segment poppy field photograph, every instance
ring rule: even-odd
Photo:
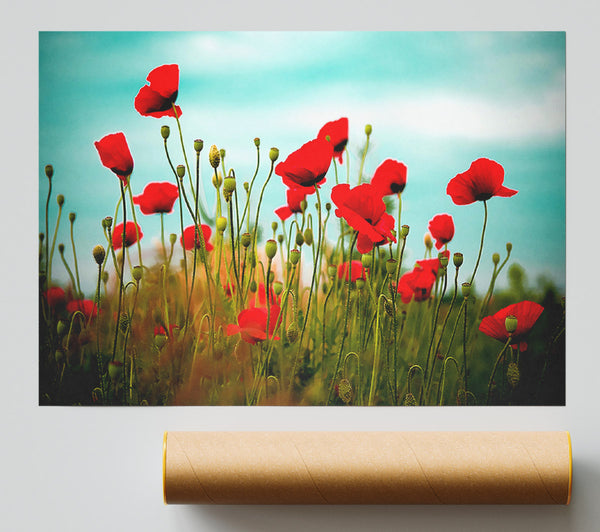
[[[365,32],[351,31],[141,32],[39,32],[38,245],[39,405],[100,406],[235,405],[327,406],[514,406],[565,405],[566,222],[565,32]]]

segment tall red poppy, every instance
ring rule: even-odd
[[[440,214],[435,216],[429,221],[428,228],[432,237],[436,239],[435,246],[438,250],[447,243],[451,241],[454,235],[455,229],[452,216],[445,214]]]
[[[134,244],[138,241],[138,233],[140,241],[143,236],[143,234],[139,225],[132,221],[127,221],[125,228],[125,247],[128,247]],[[121,223],[116,225],[112,232],[112,243],[114,249],[119,249],[123,247],[123,223]],[[137,231],[135,230],[137,225]]]
[[[66,299],[66,295],[64,289],[60,287],[52,287],[47,290],[43,293],[47,302],[50,307],[54,307],[64,303]]]
[[[179,196],[178,187],[172,183],[166,182],[153,182],[146,185],[142,194],[133,197],[133,202],[139,206],[142,213],[148,215],[158,213],[172,213],[174,203]]]
[[[276,166],[275,171],[277,175],[281,176],[284,184],[291,188],[304,187],[311,187],[320,183],[324,183],[326,174],[330,166],[333,155],[333,144],[323,139],[315,139],[306,143],[300,148],[289,155],[285,161],[281,162]]]
[[[243,340],[251,344],[255,344],[260,341],[267,339],[267,317],[269,324],[269,329],[268,333],[270,338],[277,340],[280,338],[272,337],[280,311],[280,307],[276,305],[272,305],[268,314],[266,308],[262,307],[256,307],[242,310],[238,315],[238,324],[229,324],[227,327],[227,335],[229,336],[240,333]]]
[[[200,234],[196,235],[196,230],[194,225],[184,228],[183,234],[180,238],[180,243],[186,250],[190,250],[194,249],[194,245],[199,250],[201,246]],[[202,224],[201,227],[207,251],[213,251],[213,245],[209,242],[212,232],[211,228],[208,225]]]
[[[286,193],[287,205],[277,208],[274,212],[283,222],[287,219],[294,213],[302,213],[301,202],[306,199],[307,194],[314,192],[314,189],[304,188],[287,188]]]
[[[357,260],[352,260],[351,282],[354,282],[358,279],[365,279],[365,272],[361,261]],[[348,281],[349,275],[349,262],[342,263],[338,267],[338,278]]]
[[[485,158],[481,158],[474,161],[466,172],[461,173],[452,178],[448,184],[446,191],[456,205],[464,205],[473,203],[476,201],[485,201],[494,196],[509,197],[515,195],[518,191],[503,186],[504,176],[504,168],[498,163],[492,160]]]
[[[534,302],[528,301],[512,304],[500,310],[493,315],[485,317],[480,323],[479,330],[485,334],[502,342],[507,342],[509,335],[506,329],[505,321],[508,316],[515,316],[517,319],[517,327],[515,331],[512,335],[513,342],[511,346],[525,352],[527,348],[527,343],[523,340],[543,311],[544,307]]]
[[[359,252],[365,254],[372,250],[373,246],[390,240],[396,242],[395,238],[391,232],[395,224],[394,218],[385,212],[385,204],[378,190],[368,183],[352,188],[347,184],[340,184],[332,188],[331,198],[337,207],[335,214],[339,217],[343,217],[358,233],[357,243],[356,247]]]
[[[333,146],[333,157],[337,157],[340,164],[343,164],[343,153],[348,141],[348,118],[342,117],[340,119],[326,123],[320,130],[316,138],[326,139],[328,136]]]
[[[418,264],[414,269],[402,275],[399,280],[397,290],[401,297],[402,302],[408,304],[414,298],[415,301],[420,302],[429,299],[431,291],[436,279],[436,275],[432,269],[420,267]]]
[[[172,104],[175,102],[178,94],[179,76],[179,68],[177,64],[172,64],[168,65],[163,65],[152,70],[147,77],[149,84],[142,87],[135,98],[134,105],[135,109],[143,116],[151,116],[157,118],[165,116],[175,116]],[[181,116],[181,110],[179,106],[176,106],[177,116]]]
[[[127,185],[126,178],[131,175],[134,167],[133,161],[125,136],[122,132],[107,135],[100,140],[95,142],[94,144],[99,154],[102,164],[113,172]]]
[[[68,302],[66,307],[68,312],[71,313],[78,311],[82,312],[86,319],[92,318],[97,315],[97,307],[94,301],[83,299],[79,299]]]
[[[377,168],[371,181],[371,185],[377,188],[382,196],[401,193],[405,189],[407,178],[407,168],[404,163],[391,159],[386,159]]]

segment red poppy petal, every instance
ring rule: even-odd
[[[292,213],[291,209],[287,206],[282,206],[274,211],[275,214],[283,221],[287,220],[292,214]]]
[[[501,186],[495,194],[496,196],[505,197],[510,197],[518,193],[518,191],[513,189],[510,189],[504,186]]]
[[[174,101],[177,95],[179,83],[179,68],[177,64],[169,64],[160,66],[152,70],[148,75],[146,79],[150,84],[152,89],[164,97]]]
[[[457,205],[467,205],[475,202],[476,198],[473,189],[465,183],[465,180],[459,175],[452,179],[448,184],[446,189],[446,193],[451,196],[452,201]]]
[[[370,238],[363,233],[359,232],[356,243],[356,247],[358,251],[362,254],[369,253],[373,249],[374,243]]]
[[[229,324],[227,327],[227,328],[226,332],[228,336],[234,335],[240,332],[241,328],[238,325],[234,324]]]
[[[505,341],[507,337],[507,333],[504,322],[499,320],[493,316],[486,316],[481,322],[479,326],[479,330],[485,334],[500,341]]]

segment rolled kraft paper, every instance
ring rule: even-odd
[[[163,482],[165,503],[194,504],[568,504],[570,499],[572,468],[570,437],[568,432],[166,432],[164,438],[163,463]]]

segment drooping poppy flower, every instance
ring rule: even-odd
[[[382,196],[398,194],[402,192],[406,186],[407,176],[407,168],[404,163],[391,159],[386,159],[377,168],[370,183],[379,191]]]
[[[502,342],[506,342],[509,337],[505,324],[507,316],[513,316],[517,318],[517,328],[512,334],[512,347],[517,348],[521,351],[527,350],[527,343],[523,340],[543,311],[544,307],[534,302],[528,301],[512,304],[500,310],[493,315],[485,317],[480,323],[479,330],[485,334]]]
[[[363,266],[361,260],[352,260],[351,281],[354,282],[359,278],[365,279],[365,274]],[[348,281],[349,275],[349,262],[342,263],[338,267],[338,278]]]
[[[146,78],[149,84],[142,87],[135,98],[134,105],[135,109],[143,116],[151,116],[157,118],[165,116],[176,116],[172,106],[178,96],[179,74],[179,68],[177,64],[171,64],[169,65],[163,65],[152,70]],[[177,116],[181,116],[181,110],[179,106],[176,106]]]
[[[448,184],[446,191],[456,205],[464,205],[473,203],[476,201],[485,201],[494,196],[509,197],[515,195],[518,191],[503,186],[504,176],[504,168],[498,163],[492,160],[485,158],[480,158],[473,162],[467,171],[459,174],[452,178]]]
[[[294,213],[302,213],[301,202],[306,199],[307,194],[313,193],[315,189],[303,188],[288,188],[286,192],[287,205],[280,207],[273,212],[283,221],[289,218]]]
[[[146,215],[158,213],[172,213],[174,203],[179,196],[178,187],[172,183],[166,182],[153,182],[146,185],[142,194],[133,197],[133,202],[140,207],[140,211]]]
[[[133,161],[125,136],[122,132],[107,135],[100,140],[95,142],[94,144],[99,154],[102,164],[113,172],[127,185],[127,177],[131,175],[134,167]]]
[[[184,249],[189,250],[194,249],[194,244],[197,249],[201,249],[201,243],[200,234],[196,235],[196,230],[194,225],[184,228],[183,234],[180,238],[180,242]],[[201,227],[207,251],[213,251],[213,245],[209,242],[212,232],[211,228],[203,223]]]
[[[273,337],[273,333],[279,316],[280,308],[276,305],[272,305],[268,315],[266,307],[256,307],[242,310],[238,315],[238,324],[229,324],[227,327],[227,335],[229,336],[240,333],[243,340],[251,344],[255,344],[260,341],[267,339],[267,317],[269,324],[269,329],[268,334],[271,339],[278,340],[278,337]]]
[[[289,155],[285,161],[281,162],[276,166],[275,171],[277,175],[281,176],[284,184],[291,188],[306,187],[312,187],[317,184],[325,182],[325,176],[330,166],[333,155],[333,145],[329,142],[323,139],[315,139],[306,143],[300,148]]]
[[[436,275],[432,269],[420,267],[418,264],[414,269],[402,275],[398,283],[397,291],[400,295],[403,303],[408,304],[414,298],[415,301],[420,302],[429,299],[432,288],[436,280]]]
[[[69,313],[73,313],[77,311],[82,312],[86,319],[94,318],[97,314],[97,307],[94,301],[85,299],[79,299],[68,302],[66,308]]]
[[[44,296],[47,302],[50,307],[55,307],[59,305],[64,303],[66,299],[66,295],[64,290],[60,287],[52,287],[44,292]]]
[[[396,242],[395,238],[391,232],[395,224],[394,218],[385,212],[385,205],[379,191],[370,184],[363,184],[353,188],[346,184],[340,184],[332,188],[331,198],[338,208],[335,212],[336,216],[344,218],[350,226],[354,228],[358,233],[356,246],[358,251],[363,254],[367,253],[372,250],[373,246],[390,240]]]
[[[348,141],[348,118],[342,117],[340,119],[326,123],[320,130],[316,138],[326,139],[328,136],[333,146],[333,157],[337,157],[340,164],[343,164],[343,153]]]
[[[112,243],[115,250],[123,248],[123,242],[125,243],[125,247],[128,247],[134,244],[138,241],[138,233],[140,241],[143,236],[143,234],[139,225],[132,221],[127,221],[125,229],[125,240],[123,241],[123,223],[117,224],[112,232]]]
[[[445,214],[440,214],[435,216],[429,221],[428,228],[432,237],[436,239],[435,245],[436,249],[439,249],[452,240],[455,230],[452,216]]]

